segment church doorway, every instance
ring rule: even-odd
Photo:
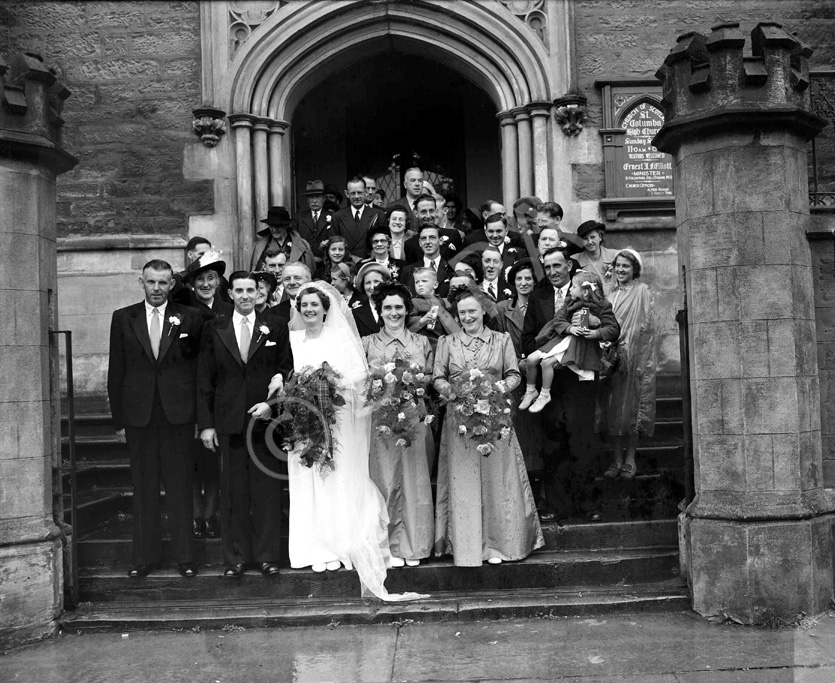
[[[401,173],[416,164],[426,171],[437,191],[455,191],[466,205],[475,206],[487,198],[501,196],[501,174],[500,143],[495,106],[483,91],[460,74],[429,58],[390,49],[354,63],[324,79],[303,96],[295,110],[291,122],[294,201],[301,208],[305,208],[302,193],[308,180],[319,179],[344,189],[346,179],[358,173],[366,173],[377,179],[379,187],[386,192],[386,204],[402,196]]]

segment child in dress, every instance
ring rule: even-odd
[[[605,297],[599,275],[581,270],[575,274],[562,309],[556,312],[555,317],[544,326],[536,338],[537,350],[529,355],[527,361],[527,388],[518,408],[535,413],[540,412],[551,400],[550,391],[556,368],[564,366],[577,374],[581,381],[593,381],[600,368],[600,342],[615,341],[619,334],[619,327],[611,305]],[[582,312],[585,323],[575,326],[570,322],[576,312]],[[600,319],[600,326],[593,330],[588,327],[589,314]],[[537,393],[535,386],[540,364],[542,368],[542,391]]]

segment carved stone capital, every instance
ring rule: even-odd
[[[555,108],[554,115],[557,123],[561,128],[564,134],[570,137],[577,136],[582,131],[587,120],[587,114],[586,107],[587,99],[580,95],[568,95],[555,99],[553,103]]]
[[[220,137],[226,133],[225,112],[215,108],[206,107],[193,110],[193,130],[196,135],[201,138],[204,145],[208,147],[215,147],[220,140]]]

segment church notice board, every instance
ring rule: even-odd
[[[606,197],[600,202],[607,220],[616,220],[621,213],[645,214],[674,213],[674,198],[672,157],[655,149],[651,142],[665,122],[661,103],[661,85],[657,80],[646,81],[599,81],[595,84],[603,91],[603,126],[600,131],[603,142]]]

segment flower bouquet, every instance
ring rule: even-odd
[[[502,380],[497,380],[495,371],[471,369],[451,381],[451,392],[448,397],[451,410],[447,414],[447,419],[454,419],[458,425],[458,434],[476,442],[476,450],[485,457],[491,453],[496,443],[503,438],[508,438],[512,430],[513,404],[506,383]]]
[[[286,451],[296,451],[303,466],[310,467],[317,465],[323,478],[334,469],[332,429],[336,422],[336,408],[347,404],[341,393],[341,376],[325,361],[320,368],[307,367],[298,372],[293,373],[284,388],[284,394],[279,403],[281,411],[274,422],[286,425],[285,442]]]
[[[427,388],[431,382],[431,375],[423,373],[421,365],[403,358],[398,354],[390,362],[375,361],[370,364],[368,387],[365,400],[372,406],[372,432],[378,434],[387,444],[393,441],[396,446],[406,448],[412,444],[418,423],[422,421],[426,424],[431,424],[435,420],[433,405],[427,394]]]

